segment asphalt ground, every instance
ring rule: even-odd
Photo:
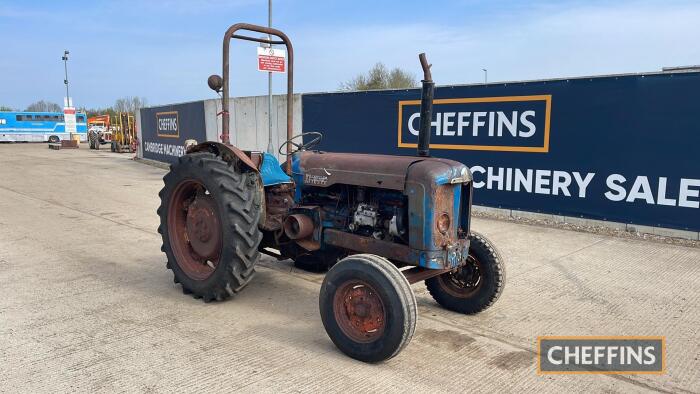
[[[372,366],[347,358],[335,348],[323,329],[318,312],[318,293],[323,276],[296,270],[290,263],[264,258],[252,283],[232,300],[207,304],[183,294],[165,266],[155,212],[165,170],[131,160],[132,155],[82,149],[51,151],[43,144],[0,144],[0,392],[197,392],[228,391],[255,392],[621,392],[700,392],[700,248],[478,218],[472,227],[495,241],[507,262],[507,283],[503,296],[490,310],[475,316],[463,316],[439,308],[421,283],[413,286],[419,300],[417,332],[409,346],[395,359]],[[658,335],[667,337],[667,373],[660,375],[537,375],[536,370],[536,340],[543,335]]]

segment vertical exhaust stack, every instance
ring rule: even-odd
[[[425,53],[419,54],[419,58],[424,74],[422,82],[422,88],[420,114],[420,122],[417,154],[421,157],[425,157],[429,156],[430,137],[432,117],[432,111],[434,88],[434,83],[432,79],[430,68],[432,66],[428,62]]]

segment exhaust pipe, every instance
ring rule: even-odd
[[[432,117],[432,111],[434,88],[434,83],[432,79],[430,68],[432,66],[428,62],[425,53],[419,54],[419,59],[423,70],[424,76],[422,81],[422,86],[420,116],[420,122],[417,154],[421,157],[425,157],[429,156],[430,137]]]
[[[283,224],[285,234],[292,240],[296,240],[305,238],[309,236],[313,233],[314,228],[314,224],[313,220],[309,217],[305,215],[301,214],[288,215]]]

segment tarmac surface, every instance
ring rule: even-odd
[[[205,304],[183,293],[165,266],[155,212],[165,170],[131,160],[132,155],[86,149],[51,151],[43,144],[0,144],[0,343],[0,392],[205,392],[222,391],[261,392],[645,392],[700,392],[700,248],[689,247],[477,218],[472,228],[487,235],[500,249],[507,263],[507,283],[503,296],[490,310],[476,316],[464,316],[440,309],[420,283],[414,285],[420,308],[416,335],[402,354],[387,362],[371,366],[348,358],[336,349],[323,329],[318,312],[318,293],[323,276],[294,269],[290,263],[264,258],[255,279],[244,291],[229,301]],[[537,375],[536,370],[536,340],[540,335],[663,335],[667,343],[667,372],[662,375]]]

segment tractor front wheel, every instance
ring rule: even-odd
[[[336,346],[347,355],[355,359],[366,362],[377,362],[389,359],[397,355],[410,341],[415,330],[417,311],[415,296],[406,278],[391,262],[379,256],[367,254],[358,254],[344,258],[329,270],[321,287],[319,304],[322,321],[327,333]]]
[[[466,314],[476,314],[486,309],[495,303],[502,293],[505,283],[505,266],[502,258],[495,246],[483,235],[476,233],[471,233],[469,237],[470,241],[469,255],[465,265],[453,271],[427,279],[425,282],[428,290],[432,296],[440,305],[449,310]]]
[[[240,171],[233,165],[210,153],[193,153],[180,157],[164,178],[164,186],[160,193],[161,204],[158,210],[161,223],[159,227],[163,242],[162,249],[167,255],[167,267],[174,272],[174,282],[182,284],[183,293],[190,293],[206,302],[225,299],[242,289],[253,278],[254,268],[260,257],[258,246],[262,238],[258,225],[262,209],[258,175],[253,172]]]

